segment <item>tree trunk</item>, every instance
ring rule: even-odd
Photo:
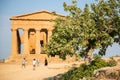
[[[85,57],[85,63],[86,65],[90,65],[92,58],[93,49],[91,48],[90,48],[86,56]]]

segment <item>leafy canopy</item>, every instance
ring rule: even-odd
[[[78,7],[77,6],[77,2],[76,0],[72,0],[72,5],[69,5],[64,2],[63,7],[64,5],[64,10],[70,14],[64,18],[65,19],[59,18],[55,20],[54,30],[51,38],[50,41],[46,46],[45,52],[49,55],[53,56],[58,55],[62,58],[65,59],[67,54],[71,56],[74,55],[76,51],[79,52],[78,54],[83,57],[85,57],[88,53],[90,49],[96,50],[94,49],[100,49],[99,52],[100,55],[105,55],[105,52],[108,46],[113,44],[115,42],[120,44],[120,0],[95,0],[98,2],[91,4],[90,8],[88,4],[86,4],[83,11]]]

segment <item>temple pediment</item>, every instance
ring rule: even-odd
[[[51,13],[53,12],[44,11],[40,11],[38,12],[37,12],[26,14],[15,16],[11,17],[10,20],[51,20],[52,19],[53,20],[57,18],[58,17],[66,17],[64,15],[56,14]]]

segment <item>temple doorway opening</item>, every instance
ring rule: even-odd
[[[24,33],[23,29],[19,28],[18,30],[17,28],[17,34],[18,46],[18,54],[22,54],[23,52],[24,46],[23,41],[23,37]]]
[[[48,36],[48,30],[44,28],[42,30],[41,28],[40,35],[41,33],[40,37],[40,41],[41,49],[40,48],[41,53],[44,53],[44,48],[47,42],[47,36],[48,38],[47,34]]]

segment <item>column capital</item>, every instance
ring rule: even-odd
[[[25,31],[26,31],[30,30],[27,28],[22,29]]]
[[[49,31],[53,31],[53,29],[51,27],[50,29],[46,29]]]
[[[40,31],[40,29],[35,29],[36,31]]]
[[[35,28],[36,31],[40,31],[42,29],[40,28]]]

